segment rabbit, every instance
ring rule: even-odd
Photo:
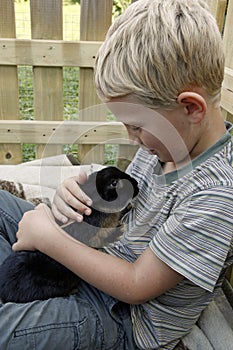
[[[82,190],[93,200],[92,213],[88,216],[84,215],[83,222],[79,223],[75,222],[70,223],[63,228],[69,234],[75,238],[95,248],[100,248],[117,238],[122,234],[122,218],[129,210],[132,199],[137,196],[139,190],[137,181],[129,175],[115,167],[110,166],[90,174],[85,184],[81,185]],[[9,302],[24,303],[36,300],[45,300],[49,298],[67,296],[73,293],[77,292],[80,278],[65,267],[53,259],[38,251],[19,251],[17,252],[11,252],[0,267],[0,298],[3,303]]]

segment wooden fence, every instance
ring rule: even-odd
[[[134,147],[128,145],[127,135],[121,123],[106,121],[107,112],[96,96],[93,80],[93,68],[97,51],[112,20],[112,0],[87,0],[81,1],[80,31],[80,41],[63,41],[63,9],[62,0],[30,0],[31,40],[16,39],[15,9],[13,0],[0,0],[0,160],[0,164],[16,164],[22,161],[21,143],[36,143],[36,157],[49,156],[62,153],[62,145],[66,143],[78,143],[79,160],[83,163],[97,162],[103,163],[104,152],[103,145],[107,143],[114,144],[120,144],[119,151],[119,157],[130,159],[135,151]],[[233,0],[206,0],[209,4],[218,21],[219,27],[223,34],[226,57],[226,72],[222,92],[222,106],[225,118],[232,119],[233,109],[233,45],[232,36]],[[63,78],[62,71],[63,67],[74,67],[80,67],[79,92],[79,121],[63,122]],[[34,121],[20,120],[18,81],[17,67],[21,65],[33,66],[34,110]]]
[[[97,162],[103,164],[104,151],[103,144],[109,143],[114,144],[128,144],[127,135],[122,125],[116,122],[106,122],[106,110],[97,97],[93,83],[93,68],[97,51],[112,20],[112,0],[88,0],[82,1],[80,20],[80,41],[63,41],[63,9],[62,0],[30,0],[31,40],[16,39],[15,9],[13,0],[0,0],[0,120],[0,164],[16,164],[22,161],[21,143],[36,143],[36,158],[44,157],[63,153],[62,145],[78,143],[79,160],[83,163]],[[62,71],[63,67],[75,67],[80,67],[79,78],[79,122],[63,122],[63,76]],[[33,66],[34,107],[34,121],[26,121],[20,120],[20,116],[17,66]],[[127,147],[127,152],[131,154],[130,147]]]

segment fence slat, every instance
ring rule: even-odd
[[[233,67],[233,44],[232,29],[233,7],[233,0],[229,0],[228,4],[227,13],[225,24],[223,42],[224,40],[224,46],[226,59],[225,61],[227,75],[226,74],[225,79],[223,86],[223,95],[222,99],[223,107],[224,109],[226,106],[227,113],[226,117],[229,121],[233,122],[233,81],[232,77]],[[225,83],[225,85],[226,89],[225,90],[224,85]]]
[[[225,16],[226,9],[227,5],[227,0],[206,0],[210,8],[211,13],[214,15],[217,21],[219,29],[222,32]]]
[[[13,66],[11,67],[2,65],[0,68],[0,119],[19,119],[20,117],[19,107],[18,84],[17,67]],[[14,0],[0,0],[0,37],[10,38],[14,38],[16,34],[15,27],[15,23]],[[0,144],[0,160],[1,164],[15,164],[21,162],[21,146],[13,144],[12,145],[8,144],[6,145]]]
[[[80,40],[91,41],[103,41],[112,20],[112,0],[86,0],[81,2],[80,32]],[[86,120],[88,115],[89,120],[106,120],[106,108],[101,105],[97,106],[100,102],[96,94],[93,79],[93,69],[89,68],[80,68],[79,95],[79,109],[80,111],[79,120]],[[78,149],[79,160],[83,163],[90,163],[94,161],[102,164],[104,161],[104,149],[100,144],[92,147],[88,146],[80,146]],[[98,118],[101,114],[101,119]],[[94,106],[96,108],[89,108]]]
[[[36,119],[45,120],[53,120],[63,115],[63,73],[62,68],[44,67],[34,67],[33,73],[34,75],[34,111]],[[53,39],[55,40],[63,38],[62,0],[30,0],[31,20],[31,26],[32,38],[37,39]],[[36,153],[38,158],[62,153],[62,148],[60,147],[46,145],[46,155],[44,145],[37,146]]]
[[[226,112],[226,118],[229,120],[231,118],[230,115],[233,115],[233,69],[227,68],[225,68],[225,76],[222,89],[222,94],[221,103],[222,109],[223,107]]]
[[[126,130],[122,123],[118,122],[78,121],[29,121],[23,120],[19,121],[15,120],[7,121],[0,120],[0,136],[1,142],[10,143],[13,141],[20,143],[24,142],[29,143],[49,143],[50,145],[59,144],[67,144],[78,143],[83,145],[100,143],[127,144],[129,143]]]
[[[31,39],[33,40],[15,39],[0,39],[0,65],[18,65],[41,66],[49,66],[54,67],[69,66],[90,67],[94,66],[96,54],[101,42],[72,42],[57,40],[39,40]]]
[[[233,0],[229,0],[228,6],[226,19],[224,33],[224,39],[223,37],[225,53],[226,59],[225,64],[227,68],[233,69],[233,44],[232,29],[233,9]]]

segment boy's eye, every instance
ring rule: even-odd
[[[141,128],[142,127],[127,124],[125,124],[127,128],[128,129],[133,132],[139,131]]]
[[[140,130],[140,127],[135,126],[131,126],[131,130],[133,131],[137,131]]]

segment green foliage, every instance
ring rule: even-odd
[[[114,0],[113,3],[113,16],[116,17],[118,16],[130,5],[131,1],[129,0]]]
[[[80,0],[70,0],[70,3],[73,4],[80,4]]]
[[[23,162],[25,162],[35,160],[36,156],[35,145],[33,144],[22,144],[21,149],[22,147],[22,154],[23,160],[22,158]]]

